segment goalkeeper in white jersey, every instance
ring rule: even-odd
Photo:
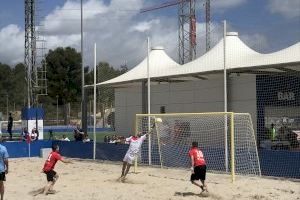
[[[120,179],[122,181],[124,181],[126,176],[128,173],[131,166],[132,165],[136,155],[137,155],[139,151],[144,140],[146,139],[147,135],[148,134],[143,134],[145,135],[132,136],[128,138],[126,138],[126,142],[128,142],[130,143],[129,148],[125,156],[124,157],[123,162],[122,173]]]

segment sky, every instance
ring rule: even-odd
[[[84,63],[88,66],[93,66],[93,44],[97,43],[97,61],[105,61],[116,67],[126,64],[130,68],[141,62],[147,53],[146,37],[150,37],[151,46],[163,46],[169,56],[178,62],[178,23],[177,6],[170,7],[142,14],[138,12],[142,8],[159,4],[171,0],[83,0],[84,55]],[[262,53],[270,53],[287,47],[300,41],[300,0],[211,0],[211,44],[215,44],[221,39],[223,31],[223,20],[227,20],[228,30],[238,32],[242,41],[255,50]],[[40,13],[40,20],[43,26],[47,49],[54,49],[60,46],[71,46],[80,51],[80,0],[35,0],[39,3]],[[24,60],[24,0],[1,0],[0,13],[0,62],[8,64],[12,66]],[[203,0],[196,0],[197,38],[197,58],[205,52],[205,10],[203,6]]]

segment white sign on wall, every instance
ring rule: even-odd
[[[37,120],[38,125],[39,139],[43,139],[43,120]],[[28,132],[31,133],[32,129],[35,128],[36,128],[36,120],[29,120],[27,121],[28,125]]]
[[[278,100],[283,101],[291,101],[295,100],[295,96],[294,92],[277,92]]]

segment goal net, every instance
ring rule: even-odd
[[[207,164],[207,170],[225,173],[230,173],[234,177],[235,174],[248,175],[261,175],[255,136],[250,114],[242,113],[225,113],[219,112],[217,113],[204,113],[150,114],[136,114],[136,133],[151,133],[147,140],[143,143],[138,160],[138,164],[155,165],[165,167],[172,167],[181,168],[190,166],[190,160],[188,156],[188,152],[193,141],[198,142],[199,148],[203,151]]]

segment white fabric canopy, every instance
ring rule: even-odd
[[[154,77],[159,77],[161,74],[166,75],[171,68],[180,66],[179,65],[178,63],[177,63],[168,56],[165,52],[163,48],[164,47],[155,47],[151,49],[149,56],[149,73],[151,78]],[[112,84],[130,82],[145,79],[147,78],[147,56],[142,62],[135,67],[133,68],[129,71],[117,77],[107,81],[101,83],[96,85]]]
[[[273,53],[267,54],[262,54],[255,51],[250,48],[241,41],[236,33],[228,33],[226,39],[226,68],[231,69],[252,68],[268,66],[292,63],[300,63],[300,44],[299,42],[287,48]],[[170,71],[170,75],[195,74],[203,72],[219,71],[224,69],[224,44],[222,39],[217,45],[208,52],[199,58],[191,62],[181,66],[179,69],[173,69]]]
[[[273,53],[263,54],[256,52],[243,43],[239,38],[237,32],[229,32],[226,37],[226,67],[228,70],[237,69],[243,69],[247,68],[251,69],[276,66],[287,66],[296,64],[300,65],[300,42],[282,50]],[[149,59],[150,67],[150,78],[170,77],[183,76],[191,74],[198,74],[218,71],[222,71],[224,68],[224,44],[222,39],[218,44],[207,53],[191,62],[183,65],[180,65],[174,61],[164,52],[163,48],[154,48],[150,53]],[[135,81],[145,79],[147,78],[147,57],[142,62],[128,72],[110,80],[97,84],[98,85],[117,84]]]

